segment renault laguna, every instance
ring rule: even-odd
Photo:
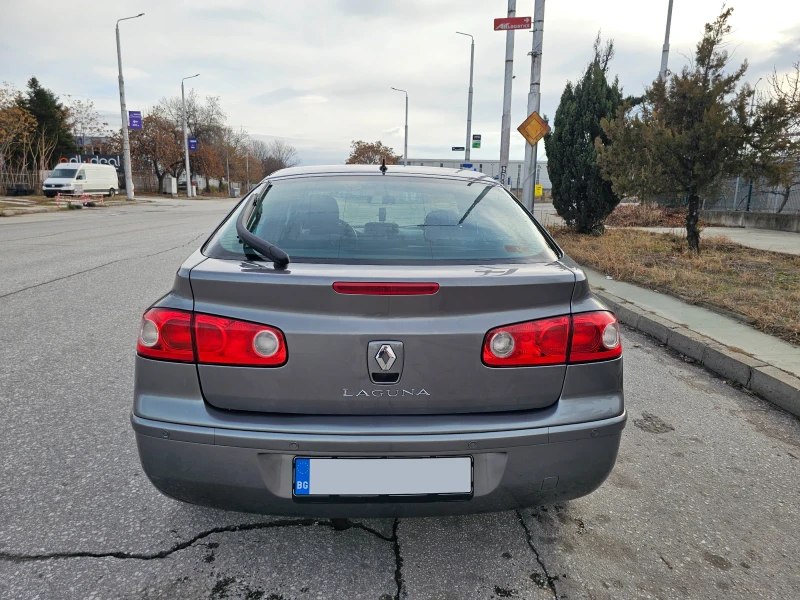
[[[591,294],[587,278],[524,207],[498,181],[477,172],[437,168],[364,165],[290,168],[273,173],[252,190],[177,271],[172,289],[144,313],[138,337],[132,422],[144,471],[161,493],[182,501],[231,510],[320,517],[418,516],[497,511],[564,501],[586,495],[602,484],[614,466],[625,421],[621,335],[615,315]]]

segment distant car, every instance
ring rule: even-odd
[[[101,194],[112,197],[119,191],[119,181],[116,168],[111,165],[84,163],[59,163],[43,184],[43,191],[46,197],[54,197],[58,194],[64,195]]]
[[[591,294],[585,274],[570,262],[545,230],[506,189],[482,173],[423,167],[340,166],[292,168],[273,173],[244,198],[212,235],[178,270],[172,290],[144,313],[138,338],[132,423],[143,468],[154,485],[165,494],[184,501],[226,509],[274,514],[318,516],[419,516],[505,510],[563,501],[590,493],[604,481],[614,466],[625,421],[621,336],[615,316]]]

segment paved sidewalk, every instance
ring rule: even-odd
[[[701,246],[703,238],[725,236],[733,242],[752,248],[777,252],[800,255],[800,233],[750,228],[706,227],[701,234]],[[686,237],[685,228],[651,227],[636,227],[636,229],[658,233],[670,233]]]
[[[679,324],[730,347],[739,349],[800,378],[800,348],[792,345],[776,337],[763,333],[742,322],[707,309],[685,303],[671,296],[619,281],[605,279],[604,275],[590,269],[583,267],[593,287],[604,290],[659,316]]]
[[[700,307],[687,304],[675,298],[623,282],[607,279],[601,273],[584,268],[595,293],[614,311],[621,322],[650,335],[670,347],[702,364],[710,370],[753,391],[765,399],[800,417],[800,348],[757,330],[737,320]]]

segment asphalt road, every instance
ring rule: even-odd
[[[616,470],[598,492],[567,504],[505,513],[452,518],[359,521],[295,520],[223,512],[186,505],[159,495],[141,471],[128,418],[131,405],[134,343],[141,312],[170,287],[175,270],[233,205],[226,201],[163,201],[155,204],[35,215],[0,219],[0,590],[0,598],[134,598],[363,599],[618,598],[800,598],[800,535],[800,421],[668,352],[652,340],[626,330],[624,336],[629,419]]]

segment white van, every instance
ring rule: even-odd
[[[45,197],[54,197],[59,193],[63,195],[97,194],[102,193],[110,197],[114,196],[119,190],[118,174],[115,167],[110,165],[83,163],[59,163],[42,185]]]

